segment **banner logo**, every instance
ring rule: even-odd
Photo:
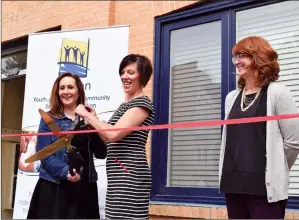
[[[87,41],[81,41],[69,39],[62,39],[62,45],[59,51],[58,66],[59,64],[59,75],[60,75],[66,72],[70,72],[82,78],[88,77],[87,76],[88,69],[89,51],[89,37]]]

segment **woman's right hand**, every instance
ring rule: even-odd
[[[80,181],[81,177],[80,176],[76,171],[77,170],[73,169],[74,175],[73,177],[70,173],[71,172],[68,172],[67,179],[72,182],[76,182]]]
[[[91,115],[97,116],[94,108],[90,106],[86,105],[85,106],[85,107]]]

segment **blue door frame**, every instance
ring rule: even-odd
[[[222,35],[222,52],[221,63],[222,102],[221,106],[222,110],[221,118],[224,119],[224,103],[226,95],[236,87],[235,75],[231,74],[236,70],[231,61],[231,49],[236,42],[236,30],[235,13],[239,11],[266,5],[281,2],[281,0],[271,1],[237,0],[239,1],[208,1],[198,5],[193,8],[159,17],[155,18],[155,29],[154,90],[153,94],[154,100],[154,105],[156,114],[155,119],[155,124],[168,124],[169,98],[169,94],[170,80],[169,76],[170,72],[170,33],[174,30],[215,21],[221,21]],[[224,195],[219,193],[219,188],[167,187],[167,173],[168,129],[152,131],[151,151],[152,188],[151,195],[151,202],[166,203],[210,204],[221,205],[225,205]],[[288,208],[299,209],[299,197],[289,197]]]

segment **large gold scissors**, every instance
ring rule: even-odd
[[[82,161],[83,162],[85,161],[84,160],[79,152],[78,151],[77,152],[75,147],[71,145],[72,138],[73,138],[75,134],[67,134],[69,135],[64,135],[58,136],[58,140],[39,151],[28,158],[24,161],[27,163],[33,162],[47,157],[66,147],[67,147],[67,153],[69,161],[69,170],[72,176],[73,174],[74,176],[73,169],[73,168],[82,175],[83,169]],[[45,122],[52,132],[57,132],[61,131],[61,129],[55,122],[46,112],[39,108],[39,112],[42,118]],[[73,131],[78,128],[80,120],[80,118],[77,114],[70,130]],[[87,127],[89,125],[83,125]]]

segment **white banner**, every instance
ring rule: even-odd
[[[87,103],[96,109],[100,119],[106,121],[111,117],[113,113],[124,99],[124,95],[118,71],[119,65],[122,58],[128,54],[129,27],[125,26],[114,27],[54,32],[31,34],[29,38],[25,90],[22,125],[23,131],[32,132],[37,132],[40,116],[37,109],[49,110],[49,100],[52,87],[56,78],[63,72],[71,72],[77,74],[83,82],[87,99]],[[32,163],[26,164],[24,160],[35,153],[36,141],[36,137],[22,137],[20,147],[21,155],[20,157],[13,217],[15,219],[26,219],[32,194],[38,179],[38,169],[40,165],[39,161]],[[95,165],[99,176],[98,185],[100,211],[101,219],[105,218],[105,203],[107,183],[105,160],[95,160]]]

